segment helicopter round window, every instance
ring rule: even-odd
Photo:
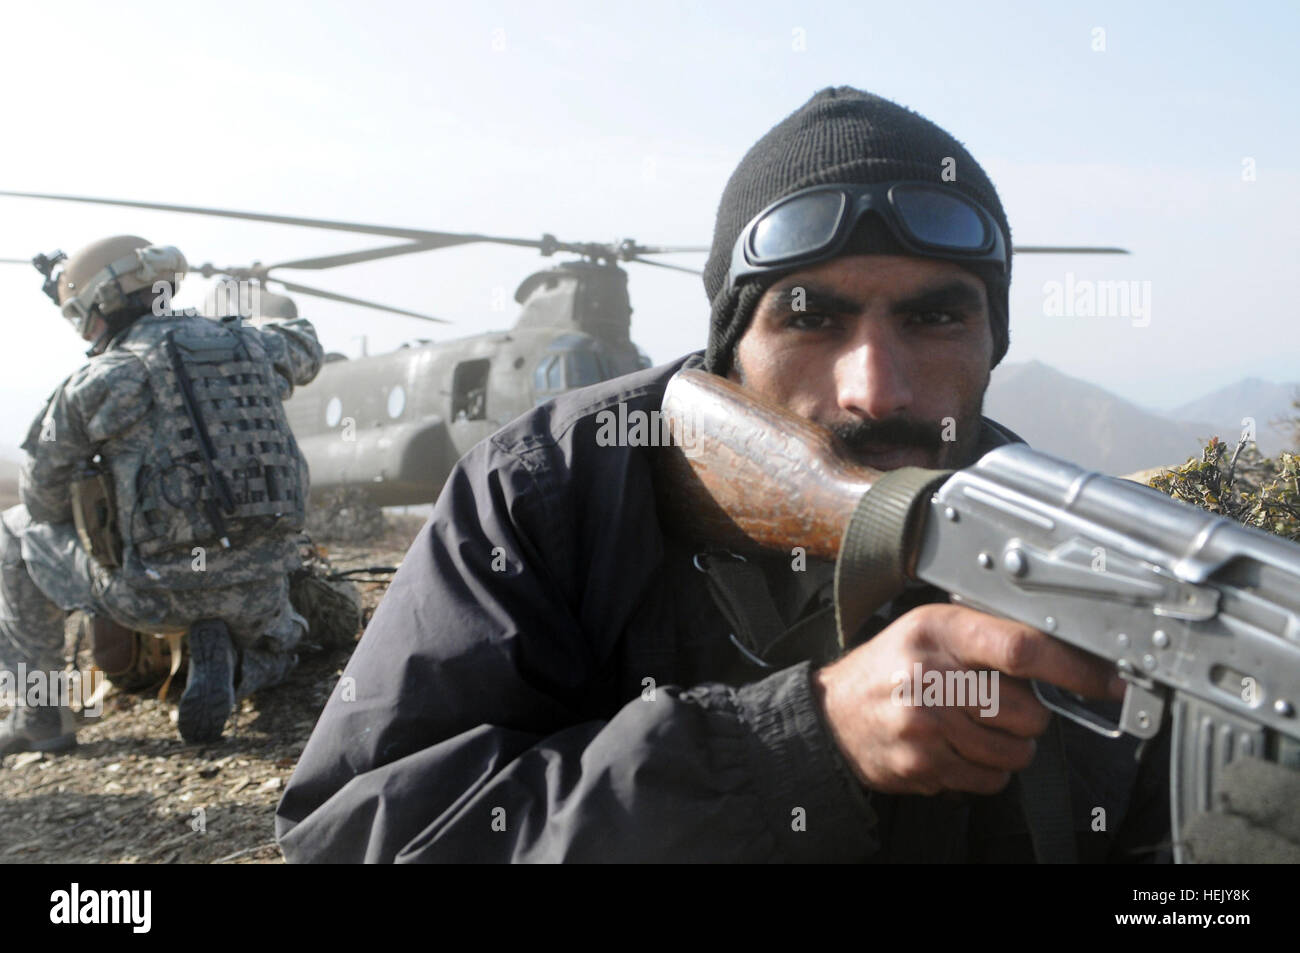
[[[327,427],[333,427],[339,424],[342,417],[342,409],[340,397],[335,396],[331,398],[327,404],[325,412],[325,416]]]
[[[405,393],[403,388],[399,385],[393,387],[389,393],[387,404],[387,411],[390,418],[396,419],[402,414],[405,404]]]

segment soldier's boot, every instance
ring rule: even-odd
[[[37,706],[21,705],[14,708],[10,715],[0,723],[0,755],[27,751],[54,752],[65,751],[76,746],[76,717],[69,708],[62,706]]]
[[[194,623],[188,632],[189,655],[189,671],[187,685],[179,703],[178,728],[183,739],[190,743],[212,742],[220,739],[226,721],[234,707],[235,699],[234,683],[236,654],[227,626],[221,620],[209,619]]]

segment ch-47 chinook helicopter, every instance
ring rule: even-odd
[[[385,506],[425,503],[435,500],[449,471],[462,454],[511,419],[566,390],[599,382],[649,365],[649,360],[630,339],[631,308],[623,262],[634,262],[699,275],[696,270],[649,259],[648,255],[708,251],[708,247],[646,246],[629,240],[613,243],[565,243],[548,234],[539,239],[507,238],[153,203],[0,191],[0,196],[49,199],[287,224],[398,238],[402,243],[360,251],[264,265],[219,268],[205,263],[191,271],[255,286],[259,317],[296,317],[297,310],[291,298],[263,290],[269,280],[289,291],[440,323],[443,319],[310,287],[269,275],[281,269],[318,270],[459,245],[483,242],[538,249],[544,257],[566,252],[577,257],[524,278],[514,296],[522,308],[512,329],[445,341],[421,341],[384,354],[351,359],[331,352],[316,381],[298,389],[285,406],[290,423],[309,464],[313,496],[345,487],[364,487],[373,503]],[[1015,246],[1015,253],[1127,253],[1119,248],[1039,246]],[[234,313],[230,308],[212,308],[217,289],[204,313]]]

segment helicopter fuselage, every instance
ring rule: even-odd
[[[385,354],[351,359],[331,354],[315,381],[298,389],[284,405],[295,436],[309,463],[313,497],[341,487],[363,487],[374,502],[384,506],[426,503],[435,499],[452,467],[465,452],[517,416],[567,390],[597,383],[649,365],[627,336],[626,276],[620,269],[572,263],[527,278],[516,296],[525,307],[514,329],[437,343],[419,342]]]

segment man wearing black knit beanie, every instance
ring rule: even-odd
[[[938,468],[965,465],[980,440],[980,408],[989,373],[1007,352],[1011,235],[993,183],[960,142],[925,118],[884,98],[843,86],[824,90],[762,137],[743,158],[722,195],[703,283],[712,306],[705,368],[744,381],[749,387],[833,429],[866,463],[887,470],[907,463]],[[745,227],[777,200],[831,186],[886,186],[896,182],[920,183],[964,197],[983,210],[1005,253],[1000,262],[928,247],[921,254],[907,244],[906,221],[885,207],[841,224],[842,244],[819,269],[800,262],[732,280],[734,249]],[[858,341],[849,337],[844,307],[833,314],[820,305],[851,305],[855,296],[874,310],[872,334]],[[890,322],[876,319],[893,307]],[[949,423],[949,439],[942,439],[945,421]]]
[[[762,137],[748,152],[727,183],[718,210],[713,243],[703,279],[712,310],[706,361],[707,369],[724,375],[730,370],[733,348],[748,326],[757,299],[775,277],[770,275],[732,286],[727,280],[734,244],[742,229],[766,206],[801,189],[828,184],[875,184],[904,180],[936,183],[967,196],[990,211],[1009,251],[1011,245],[1010,228],[991,180],[959,141],[923,117],[891,101],[848,87],[824,89]],[[1009,257],[1007,270],[985,263],[964,264],[987,288],[994,344],[992,366],[1001,360],[1008,348],[1008,294],[1010,278]],[[910,254],[874,218],[859,223],[858,245],[841,253]]]
[[[980,414],[989,372],[1007,351],[1011,235],[993,184],[959,142],[923,117],[869,93],[841,87],[823,91],[762,137],[725,187],[704,279],[712,313],[706,352],[563,395],[508,424],[458,462],[320,719],[276,813],[277,840],[290,861],[995,861],[1152,859],[1168,828],[1167,750],[1105,740],[1068,724],[1047,810],[1023,800],[1013,777],[1032,765],[1050,719],[1024,680],[1035,677],[1113,705],[1119,690],[1105,665],[1030,628],[951,604],[937,588],[915,586],[867,619],[855,619],[847,653],[838,646],[834,567],[812,559],[736,557],[660,525],[655,446],[609,438],[608,422],[659,412],[668,380],[682,367],[703,367],[834,431],[860,460],[882,469],[967,466],[986,451],[1019,439]],[[937,672],[982,669],[1003,673],[996,710],[899,706],[894,675],[918,667]]]

